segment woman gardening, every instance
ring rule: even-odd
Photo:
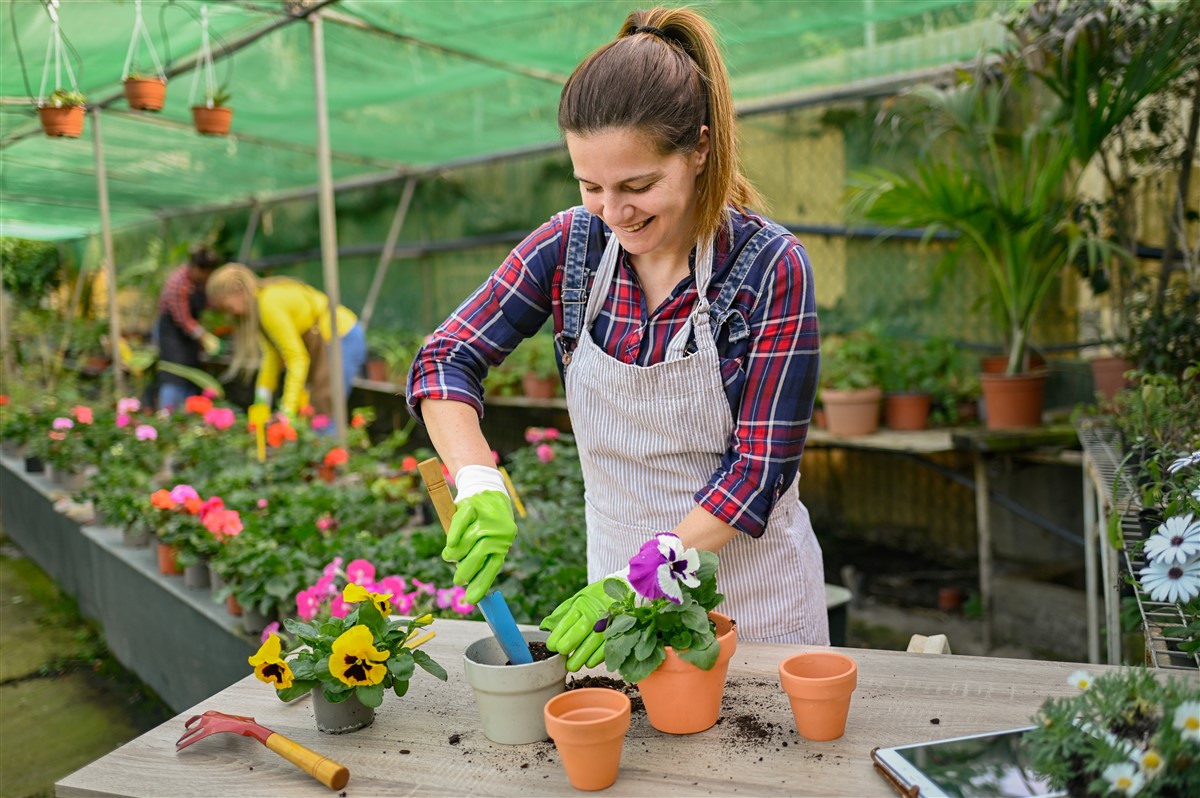
[[[270,405],[278,384],[281,367],[287,368],[279,407],[282,411],[295,416],[310,402],[318,414],[331,415],[332,409],[326,345],[332,337],[328,296],[303,282],[288,278],[259,278],[246,266],[232,263],[215,270],[207,283],[207,295],[212,306],[231,315],[236,320],[232,356],[227,378],[240,373],[247,378],[257,369],[255,401]],[[344,306],[338,306],[337,326],[342,346],[342,390],[348,395],[354,378],[362,369],[366,359],[365,334],[354,313]]]
[[[737,620],[743,640],[828,645],[822,555],[795,484],[817,384],[819,342],[811,268],[803,246],[780,226],[751,209],[760,198],[738,168],[734,111],[728,77],[708,22],[688,9],[657,9],[631,13],[614,40],[593,53],[576,69],[561,93],[559,120],[584,204],[559,213],[526,238],[490,278],[447,319],[419,352],[409,377],[408,401],[455,479],[457,509],[442,557],[457,564],[454,583],[467,586],[467,602],[478,602],[494,581],[516,533],[510,500],[480,427],[483,377],[552,317],[571,420],[586,485],[589,584],[558,607],[541,625],[552,631],[547,646],[566,655],[569,670],[597,666],[604,658],[604,635],[595,628],[614,600],[603,590],[606,575],[626,582],[629,558],[658,533],[675,533],[684,547],[720,552],[719,579],[726,600],[721,610]]]

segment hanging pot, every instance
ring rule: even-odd
[[[878,386],[859,390],[822,390],[822,399],[825,410],[828,431],[832,434],[851,435],[863,435],[875,433],[878,428],[880,417],[880,401],[883,393]]]
[[[630,725],[631,705],[629,698],[623,692],[602,688],[582,688],[568,691],[549,700],[544,706],[544,722],[559,754],[571,785],[579,790],[600,790],[611,786],[617,779],[625,735]]]
[[[158,78],[131,78],[124,80],[124,91],[131,109],[157,112],[162,109],[165,101],[166,82]]]
[[[233,112],[231,108],[224,106],[215,106],[211,108],[204,106],[193,106],[192,110],[194,125],[198,132],[205,135],[226,135],[230,130]]]
[[[730,617],[711,611],[707,617],[716,624],[716,636],[721,649],[714,668],[706,671],[682,659],[668,645],[665,662],[638,685],[651,725],[660,731],[675,734],[689,734],[703,731],[715,725],[719,717],[729,662],[736,648],[737,638],[736,624]]]
[[[342,702],[334,703],[325,698],[323,687],[319,683],[311,692],[316,725],[319,731],[328,734],[343,734],[359,730],[371,725],[375,718],[375,709],[363,705],[352,690]]]
[[[178,567],[177,560],[178,551],[175,547],[159,542],[157,548],[157,554],[159,570],[163,575],[177,576],[182,574],[182,570]]]
[[[38,111],[44,132],[47,136],[56,137],[79,138],[82,134],[84,123],[85,109],[83,105],[55,106],[39,106]]]
[[[1047,373],[1043,371],[1013,375],[984,373],[980,375],[986,410],[986,428],[991,429],[1000,429],[1039,426],[1042,422],[1041,418]]]
[[[486,637],[468,646],[464,655],[464,674],[473,690],[485,736],[493,742],[505,744],[527,744],[547,739],[547,730],[543,711],[547,701],[565,691],[566,668],[564,660],[559,654],[527,664],[508,664],[508,659],[495,637]],[[522,635],[527,642],[545,642],[550,634],[542,631],[523,631]]]
[[[789,698],[798,733],[807,740],[824,741],[836,739],[844,734],[852,694],[857,685],[857,666],[853,659],[839,653],[818,651],[796,654],[780,662],[779,670],[781,686]]]

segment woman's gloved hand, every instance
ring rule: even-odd
[[[464,598],[467,603],[476,604],[485,596],[500,570],[516,534],[512,505],[499,470],[470,464],[460,469],[455,479],[457,490],[456,509],[442,554],[443,561],[457,563],[453,583],[467,588]]]
[[[622,572],[590,584],[562,603],[540,625],[542,629],[552,631],[546,643],[547,648],[567,657],[566,666],[569,671],[576,672],[583,666],[595,667],[604,661],[604,634],[602,629],[597,631],[595,627],[600,619],[606,616],[615,599],[605,591],[605,582],[614,582],[627,591],[633,591],[626,578],[626,572]]]

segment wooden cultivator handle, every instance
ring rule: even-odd
[[[444,530],[448,531],[456,508],[444,475],[440,459],[435,456],[419,463],[418,468]]]

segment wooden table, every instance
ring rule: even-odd
[[[872,769],[869,752],[876,747],[1024,726],[1047,697],[1073,694],[1066,680],[1075,664],[839,648],[857,661],[860,675],[844,737],[831,742],[811,743],[797,736],[788,703],[778,683],[778,662],[805,647],[742,643],[732,659],[721,719],[713,729],[692,736],[671,736],[652,729],[644,712],[636,712],[627,736],[618,781],[605,794],[627,796],[754,795],[888,796],[892,790]],[[252,739],[225,734],[211,736],[178,753],[173,749],[188,717],[208,709],[253,716],[260,723],[348,766],[352,776],[342,796],[459,795],[560,796],[574,794],[551,742],[509,747],[491,743],[482,734],[471,689],[463,678],[462,653],[469,643],[491,634],[482,622],[437,620],[438,636],[424,648],[449,671],[448,684],[418,670],[405,699],[387,695],[372,727],[341,737],[316,732],[310,696],[286,705],[252,675],[57,783],[57,796],[221,796],[329,796],[330,791]]]

